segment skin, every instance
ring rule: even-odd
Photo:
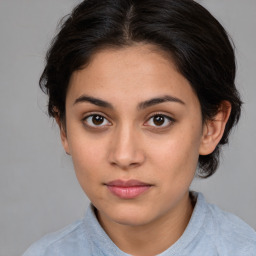
[[[151,45],[136,45],[120,49],[105,49],[95,54],[86,68],[73,73],[66,98],[66,119],[65,128],[57,117],[61,132],[61,138],[65,151],[71,155],[77,177],[83,189],[97,210],[97,216],[102,226],[116,245],[122,250],[133,255],[155,255],[161,253],[177,241],[184,231],[190,219],[193,209],[189,196],[189,187],[192,181],[196,170],[199,154],[208,154],[212,152],[221,138],[230,112],[230,108],[221,108],[215,120],[202,123],[200,104],[188,81],[178,72],[172,61]],[[107,187],[107,183],[116,179],[125,180],[135,179],[151,185],[149,189],[137,197],[130,199],[122,199],[112,194]],[[167,96],[177,99],[153,104],[144,104],[154,98],[165,98]],[[92,102],[90,96],[105,102],[105,106],[99,106],[97,101]],[[95,122],[95,115],[103,116],[99,122]],[[155,114],[164,122],[156,122]]]

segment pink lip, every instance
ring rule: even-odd
[[[137,180],[130,180],[126,181],[120,180],[115,180],[106,184],[106,185],[110,192],[114,194],[116,196],[123,199],[132,199],[137,197],[146,191],[149,190],[152,185],[141,182]]]

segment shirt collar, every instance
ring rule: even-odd
[[[202,225],[203,225],[206,214],[206,203],[204,198],[201,193],[194,192],[190,192],[193,198],[195,198],[196,202],[191,218],[183,234],[172,246],[158,256],[166,256],[177,255],[177,253],[182,251],[184,247],[191,243],[196,236],[200,230]],[[84,218],[85,231],[90,240],[90,243],[103,253],[101,254],[104,255],[129,256],[129,254],[127,254],[122,251],[117,247],[106,233],[99,223],[95,213],[95,208],[91,203]]]

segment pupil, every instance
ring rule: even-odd
[[[104,119],[104,117],[98,115],[94,115],[96,116],[93,116],[92,120],[95,125],[99,125],[103,123]]]
[[[154,119],[154,124],[158,126],[161,126],[164,122],[164,117],[162,116],[155,116]]]

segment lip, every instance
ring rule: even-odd
[[[122,199],[131,199],[135,198],[139,196],[150,189],[152,186],[153,185],[149,184],[136,180],[126,180],[128,181],[120,180],[115,180],[105,184],[111,193],[118,197]]]

